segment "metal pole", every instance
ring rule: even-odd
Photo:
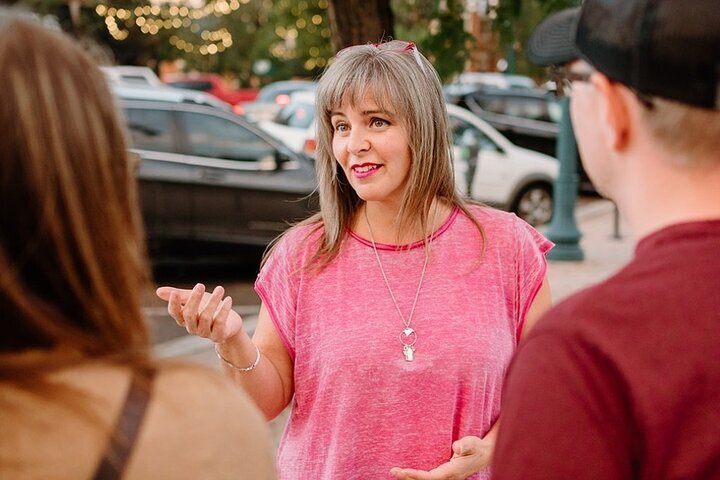
[[[613,202],[614,211],[613,220],[613,234],[612,238],[615,239],[621,239],[622,237],[620,233],[620,231],[619,210],[617,206],[618,205]]]
[[[555,206],[552,220],[545,234],[549,239],[555,243],[555,247],[547,253],[548,260],[573,261],[584,260],[584,254],[579,244],[581,234],[577,226],[575,218],[575,210],[579,180],[577,163],[578,161],[576,144],[569,113],[569,98],[563,95],[560,99],[562,114],[558,133],[556,150],[560,164],[559,174],[554,186],[554,194]]]

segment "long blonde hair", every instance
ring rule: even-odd
[[[320,80],[316,93],[316,106],[317,146],[315,162],[321,211],[300,225],[314,224],[324,231],[318,250],[310,261],[320,260],[319,265],[324,266],[337,255],[344,237],[362,201],[355,192],[335,159],[332,149],[333,128],[330,119],[331,112],[346,104],[354,106],[360,103],[366,95],[370,95],[382,110],[392,111],[403,123],[408,133],[412,159],[409,179],[398,215],[399,232],[419,222],[422,231],[426,231],[430,207],[435,197],[461,209],[476,225],[482,236],[484,230],[468,209],[467,203],[456,190],[453,167],[452,146],[444,98],[438,74],[427,59],[411,43],[395,42],[403,47],[396,49],[384,48],[369,44],[350,47],[339,52]]]
[[[146,363],[149,358],[149,337],[141,312],[140,289],[149,284],[150,276],[145,253],[134,173],[128,154],[124,131],[112,96],[101,72],[89,57],[65,34],[50,30],[10,9],[1,9],[0,14],[0,129],[3,133],[0,151],[0,302],[3,333],[0,337],[0,380],[22,381],[30,376],[86,358],[107,358],[127,362]],[[52,352],[59,350],[72,353],[51,363],[16,354],[32,350]]]

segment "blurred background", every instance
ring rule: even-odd
[[[96,51],[99,60],[105,64],[148,66],[162,79],[171,74],[193,71],[218,74],[235,88],[257,88],[274,81],[295,78],[316,78],[337,49],[357,43],[375,42],[388,37],[415,42],[435,66],[445,83],[463,71],[521,73],[542,81],[544,72],[529,65],[524,56],[523,46],[532,28],[550,11],[579,4],[578,0],[173,0],[166,1],[147,0],[19,0],[14,2],[55,20],[61,27]]]

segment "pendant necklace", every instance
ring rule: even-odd
[[[365,205],[364,214],[370,237],[371,242],[376,259],[386,286],[397,312],[405,327],[401,332],[399,336],[399,340],[402,346],[402,350],[406,361],[413,361],[415,349],[414,345],[417,340],[417,334],[411,326],[412,319],[422,286],[430,254],[430,249],[433,239],[433,233],[431,233],[427,248],[425,250],[425,259],[410,313],[406,319],[399,307],[393,292],[391,288],[378,253],[372,230],[367,214],[367,205]],[[434,227],[437,215],[437,205],[436,203],[432,227]]]

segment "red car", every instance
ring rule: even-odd
[[[189,74],[177,74],[165,80],[166,84],[172,87],[202,91],[210,94],[231,105],[235,113],[242,114],[243,112],[242,104],[246,102],[254,101],[258,94],[258,89],[234,89],[229,87],[227,82],[221,75],[209,73],[191,73]]]

